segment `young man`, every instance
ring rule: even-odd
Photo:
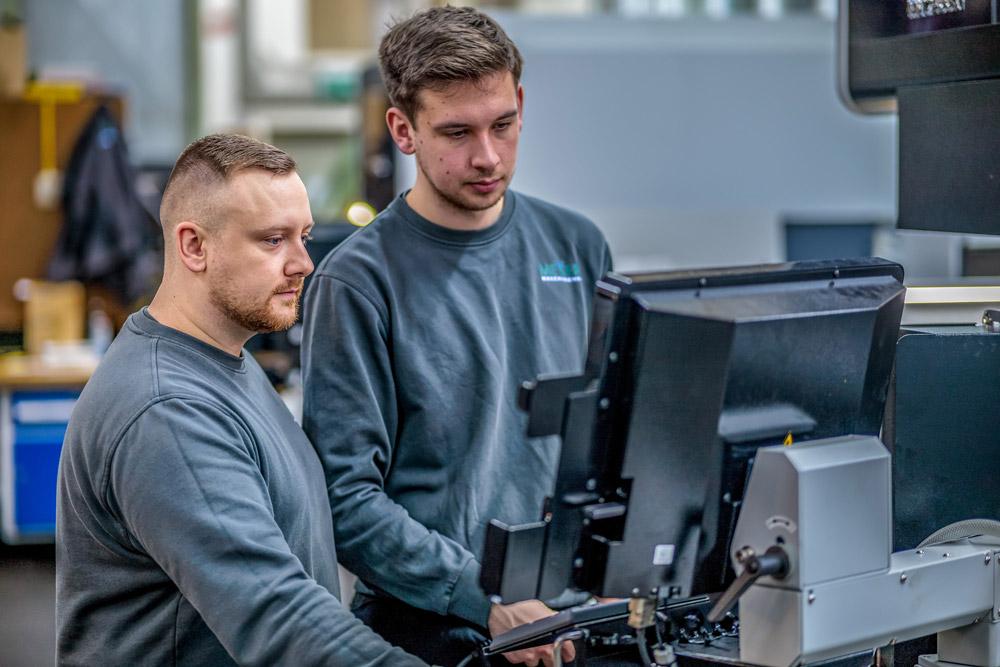
[[[306,192],[289,155],[245,136],[215,135],[194,142],[180,155],[168,182],[160,210],[166,249],[163,281],[151,305],[130,317],[81,396],[71,419],[61,460],[57,519],[57,663],[64,665],[425,665],[376,636],[339,603],[336,559],[325,482],[314,450],[243,344],[257,332],[287,329],[296,319],[303,281],[313,268],[304,246],[313,223]]]
[[[393,27],[380,44],[380,63],[392,106],[385,119],[400,151],[416,156],[417,182],[366,228],[353,235],[323,261],[306,298],[304,343],[305,427],[324,464],[341,561],[361,578],[355,613],[391,641],[431,661],[454,665],[487,633],[495,635],[553,613],[539,601],[492,607],[478,583],[486,525],[492,517],[511,523],[538,520],[544,497],[551,492],[560,448],[556,439],[526,440],[526,418],[515,405],[519,384],[540,374],[576,371],[582,366],[594,283],[611,264],[606,242],[593,224],[579,215],[507,189],[514,173],[525,96],[520,85],[521,55],[495,21],[473,9],[446,7],[429,9]],[[512,663],[552,663],[551,647],[507,655]]]

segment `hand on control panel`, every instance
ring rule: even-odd
[[[538,600],[529,600],[506,605],[493,604],[488,621],[489,630],[492,636],[496,637],[514,628],[555,614],[557,613]],[[536,667],[540,664],[549,667],[554,666],[553,645],[546,645],[502,654],[511,664],[523,664],[529,667]],[[569,642],[562,647],[562,660],[567,663],[575,658],[575,647]]]

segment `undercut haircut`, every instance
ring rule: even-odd
[[[418,93],[424,89],[438,90],[454,82],[475,81],[502,71],[511,72],[516,87],[520,82],[523,63],[522,57],[516,46],[496,21],[474,8],[445,6],[423,10],[391,27],[380,43],[379,58],[381,73],[391,103],[413,121],[419,108]]]
[[[295,172],[296,164],[293,158],[278,148],[247,136],[236,134],[212,134],[194,141],[178,157],[165,186],[160,208],[161,223],[165,231],[182,217],[203,209],[202,203],[211,198],[205,196],[207,188],[216,188],[238,173],[250,169],[259,169],[281,177]]]

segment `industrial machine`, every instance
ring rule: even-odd
[[[532,435],[561,434],[564,446],[554,493],[533,525],[490,524],[481,582],[486,591],[505,601],[553,597],[567,586],[629,601],[567,612],[495,639],[486,652],[586,637],[601,620],[628,618],[638,658],[616,664],[673,664],[689,644],[716,645],[714,658],[701,651],[699,662],[787,667],[810,664],[892,664],[892,647],[912,638],[937,634],[937,653],[919,656],[920,667],[956,665],[1000,667],[1000,498],[985,481],[1000,441],[964,408],[964,399],[937,400],[934,387],[967,389],[969,367],[980,369],[981,389],[995,373],[995,317],[974,331],[904,331],[898,375],[892,376],[904,295],[902,268],[879,259],[608,277],[599,283],[586,368],[581,375],[541,378],[521,391]],[[1000,4],[994,0],[841,0],[839,23],[841,97],[854,111],[899,113],[899,227],[915,229],[997,234],[1000,225]],[[973,401],[975,415],[995,413],[986,388]],[[971,434],[979,463],[957,452]],[[694,628],[676,615],[696,606],[700,615]],[[943,517],[959,521],[936,531],[926,523]],[[738,622],[728,611],[738,603]]]

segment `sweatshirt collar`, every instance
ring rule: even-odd
[[[439,225],[422,216],[412,209],[405,199],[407,191],[398,196],[387,209],[396,212],[407,222],[410,227],[422,235],[444,243],[454,245],[471,246],[487,244],[497,239],[505,233],[510,226],[516,204],[516,194],[509,189],[505,192],[503,208],[497,221],[488,227],[477,230],[458,230]]]
[[[245,350],[238,356],[231,355],[221,349],[187,334],[160,323],[148,312],[148,308],[144,307],[139,311],[134,313],[128,318],[126,326],[130,326],[140,333],[164,339],[187,347],[221,365],[232,370],[241,372],[245,371]]]

